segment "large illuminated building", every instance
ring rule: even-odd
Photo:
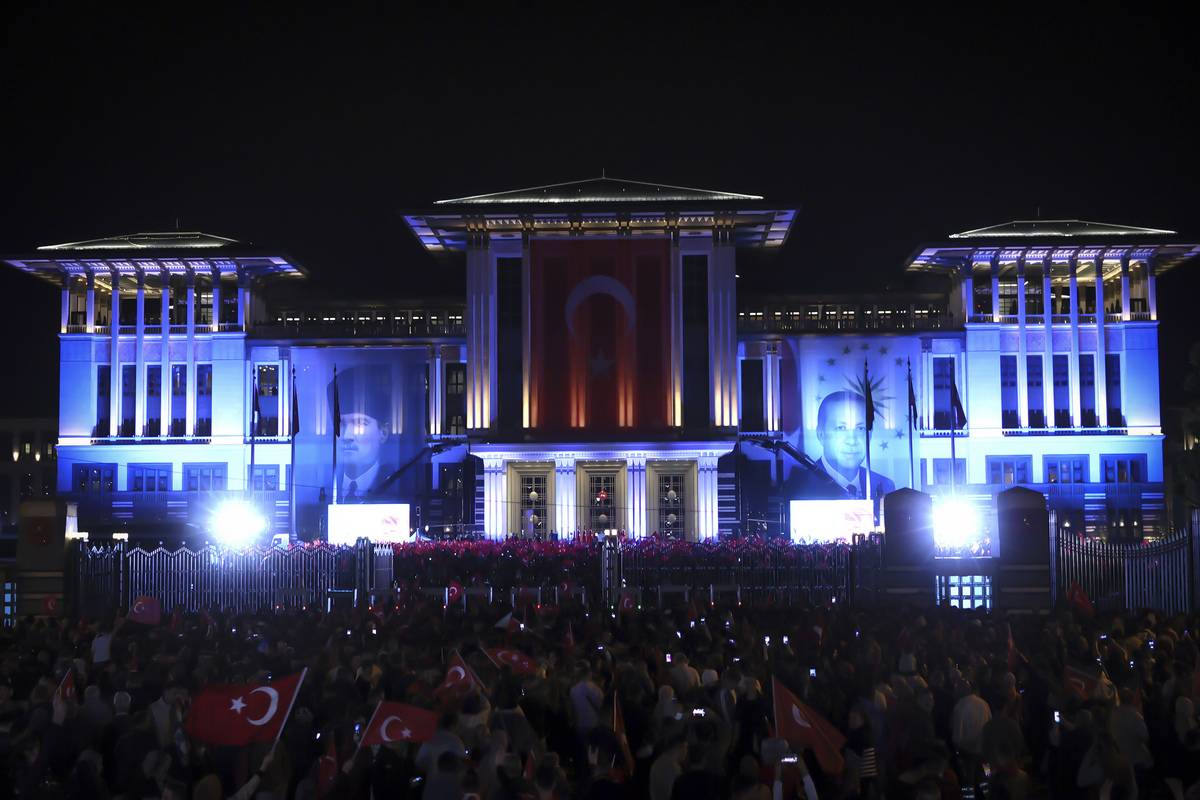
[[[377,530],[546,534],[605,529],[705,538],[738,531],[788,532],[791,500],[859,498],[865,504],[897,487],[959,493],[986,506],[996,491],[1019,483],[1044,491],[1062,519],[1089,532],[1157,532],[1164,522],[1158,386],[1156,279],[1200,252],[1167,231],[1077,222],[1019,222],[959,234],[916,250],[906,268],[929,275],[926,293],[739,297],[735,286],[739,254],[780,247],[798,211],[749,195],[603,178],[443,201],[403,218],[429,254],[428,269],[466,264],[466,295],[449,301],[411,300],[365,304],[270,302],[272,284],[303,280],[304,271],[286,255],[203,234],[149,234],[45,247],[6,263],[58,284],[62,290],[58,491],[77,504],[79,530],[157,535],[204,530],[222,502],[243,496],[267,513],[270,531],[306,539]],[[968,423],[951,438],[953,383],[962,399]],[[864,431],[867,393],[875,410],[868,457]],[[917,413],[909,425],[909,368]]]

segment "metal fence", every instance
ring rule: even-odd
[[[1079,584],[1099,610],[1154,609],[1169,613],[1189,613],[1195,606],[1196,573],[1195,540],[1191,530],[1177,531],[1157,540],[1138,543],[1110,543],[1101,539],[1080,537],[1069,529],[1057,529],[1053,550],[1054,561],[1053,568],[1055,597],[1063,599],[1073,585]]]
[[[882,541],[880,536],[859,536],[850,544],[822,545],[785,545],[724,549],[707,555],[699,544],[691,554],[664,557],[652,550],[635,546],[621,551],[618,575],[622,588],[639,591],[644,603],[651,600],[660,602],[669,594],[691,595],[695,593],[714,601],[718,595],[732,595],[742,602],[774,602],[779,604],[836,602],[870,604],[874,601],[882,555]]]

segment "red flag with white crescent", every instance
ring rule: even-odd
[[[671,328],[669,284],[670,246],[668,240],[623,238],[607,240],[533,241],[530,266],[530,347],[529,426],[546,431],[586,427],[593,430],[660,429],[668,426]]]
[[[844,760],[841,753],[845,742],[843,734],[813,709],[802,702],[777,679],[772,678],[776,735],[786,740],[795,748],[812,750],[824,772],[830,775],[839,775],[844,769]]]
[[[68,667],[56,691],[57,698],[65,703],[76,699],[76,687],[73,667]]]
[[[485,650],[487,656],[498,669],[504,666],[510,667],[514,674],[523,676],[536,674],[537,664],[529,657],[515,648],[498,647]]]
[[[374,713],[363,735],[361,746],[381,745],[397,742],[424,742],[432,738],[436,730],[438,718],[436,712],[397,702],[381,702]]]
[[[153,626],[160,625],[162,618],[162,611],[160,602],[157,597],[141,596],[134,600],[127,615],[127,621]]]
[[[290,713],[305,674],[301,672],[264,684],[215,685],[206,687],[193,699],[185,724],[186,733],[193,738],[211,745],[243,746],[256,742],[272,742],[277,740]]]
[[[457,651],[453,651],[449,659],[447,673],[442,683],[435,691],[439,695],[448,692],[465,692],[473,688],[482,686],[474,672]]]

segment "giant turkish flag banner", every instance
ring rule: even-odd
[[[396,702],[381,702],[374,713],[362,738],[361,746],[381,745],[396,742],[425,742],[434,736],[437,725],[437,716],[434,712],[417,707]]]
[[[485,653],[497,668],[508,666],[514,674],[522,676],[535,674],[537,670],[537,665],[532,659],[520,651],[510,648],[499,647],[486,650]]]
[[[265,684],[219,685],[205,687],[193,700],[185,725],[188,736],[212,745],[242,746],[256,742],[272,742],[277,739],[288,717],[304,676],[302,672]]]
[[[774,713],[777,736],[786,740],[795,748],[812,750],[823,770],[829,775],[839,775],[843,771],[844,761],[841,752],[845,743],[844,735],[814,710],[803,703],[777,679],[773,678]]]
[[[585,428],[595,431],[658,430],[667,427],[672,403],[670,388],[671,363],[670,246],[666,239],[623,238],[600,240],[536,240],[531,244],[530,283],[529,426],[546,432]]]

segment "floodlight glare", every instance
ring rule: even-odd
[[[264,517],[249,503],[243,500],[227,500],[217,507],[211,521],[211,532],[223,545],[235,547],[247,545],[266,530],[267,523]]]
[[[971,501],[957,497],[947,497],[934,502],[933,515],[933,527],[935,547],[939,550],[963,551],[973,548],[980,540],[982,528],[979,511]]]

